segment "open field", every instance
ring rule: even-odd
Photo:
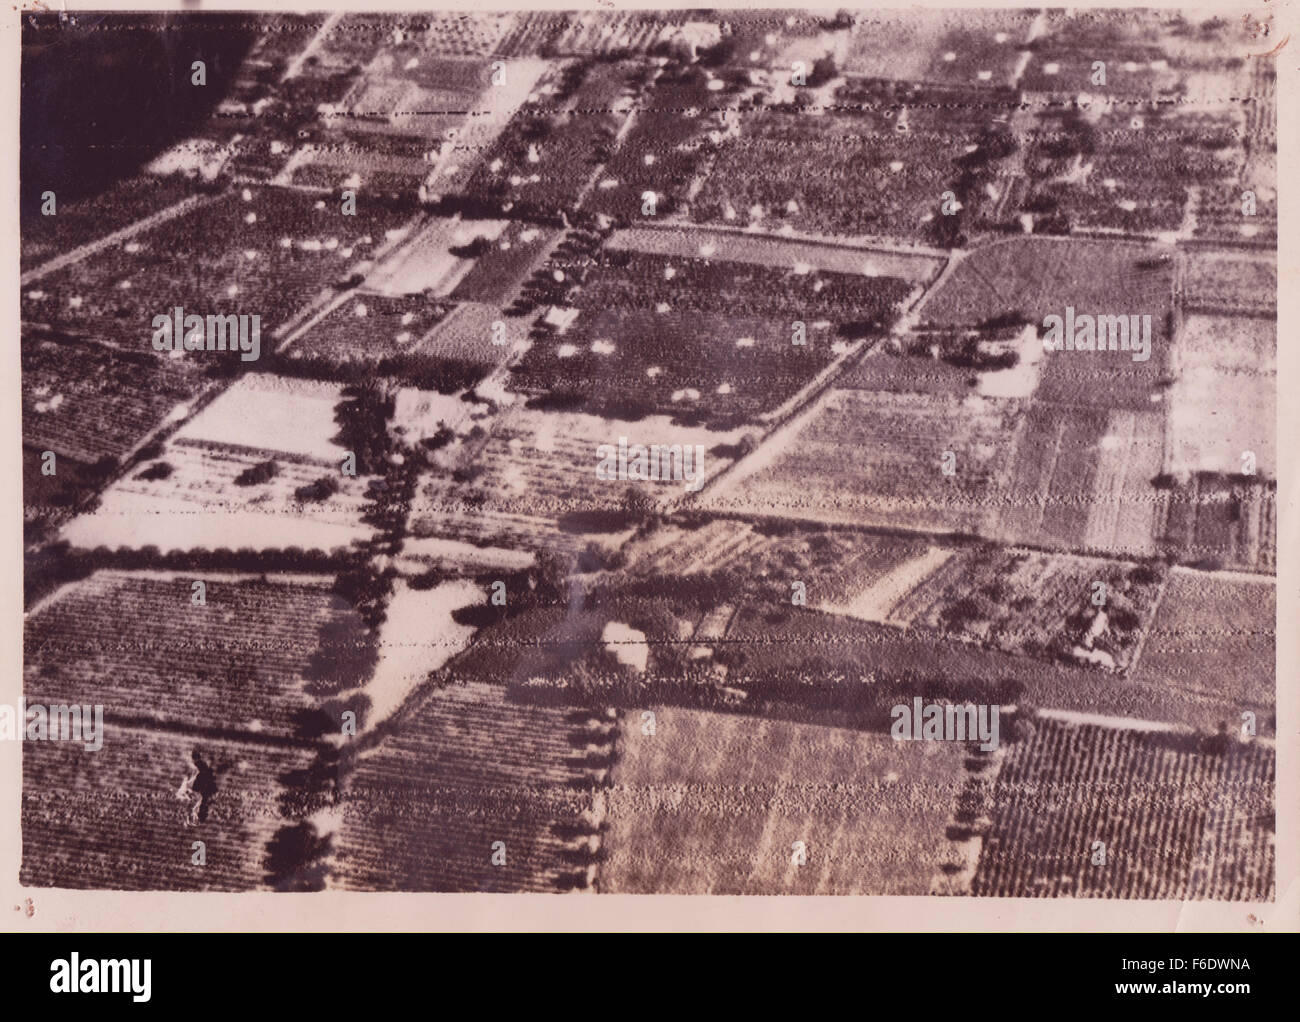
[[[857,338],[884,329],[908,291],[904,282],[895,279],[810,271],[808,266],[783,270],[750,264],[677,259],[623,251],[605,251],[598,266],[591,268],[571,299],[578,316],[570,327],[544,330],[513,371],[513,388],[535,396],[625,418],[661,413],[727,427],[778,407],[848,347],[845,331]],[[795,319],[805,324],[805,344],[793,344]],[[718,312],[727,308],[744,309],[744,315]]]
[[[992,820],[971,892],[978,896],[1265,900],[1274,898],[1274,752],[1271,744],[1075,724],[1040,719],[1031,739],[1011,749],[999,775],[987,813]],[[1098,841],[1104,845],[1105,865],[1093,865]]]
[[[1271,315],[1276,308],[1277,280],[1276,257],[1232,253],[1220,253],[1210,250],[1190,250],[1187,254],[1187,267],[1183,284],[1184,298],[1189,310],[1218,310],[1223,313],[1242,312]]]
[[[621,720],[620,754],[606,796],[608,829],[598,883],[603,893],[718,894],[836,894],[921,895],[929,893],[932,876],[955,856],[945,833],[963,783],[964,743],[895,742],[888,735],[676,708],[655,707],[655,734],[643,736],[641,711],[626,711]],[[794,842],[804,842],[807,863],[796,867],[792,861]]]
[[[1188,692],[1192,697],[1228,701],[1236,711],[1222,718],[1233,731],[1242,724],[1241,712],[1250,711],[1256,715],[1258,734],[1272,734],[1276,700],[1276,585],[1268,579],[1252,582],[1175,569],[1150,631],[1141,661],[1132,679],[1139,683],[1156,682]]]
[[[271,336],[325,287],[346,278],[354,266],[400,232],[410,216],[375,205],[360,205],[356,216],[340,216],[337,204],[297,192],[258,186],[227,195],[40,280],[40,298],[24,292],[23,319],[73,333],[90,333],[151,353],[152,318],[178,307],[199,315],[235,313],[260,315],[263,350],[271,346]],[[203,353],[208,358],[230,358],[229,353]]]
[[[1054,405],[1035,401],[1031,406],[1025,422],[1024,440],[1017,446],[1009,484],[993,535],[1008,541],[1050,546],[1054,548],[1146,556],[1156,553],[1161,521],[1161,496],[1151,484],[1162,470],[1164,424],[1161,413]]]
[[[24,794],[22,809],[23,854],[20,881],[24,886],[139,891],[240,891],[273,889],[277,868],[271,852],[277,833],[297,818],[290,793],[296,776],[306,775],[316,754],[314,749],[109,723],[102,750],[89,752],[76,742],[26,742],[23,748]],[[195,841],[204,843],[204,864],[193,863]]]
[[[804,266],[817,271],[887,277],[918,283],[931,281],[943,267],[943,260],[934,256],[834,244],[728,230],[684,226],[671,229],[637,227],[616,231],[607,242],[607,248],[682,259],[708,258],[723,262],[740,262],[791,270]]]
[[[586,865],[596,860],[588,843],[597,832],[582,815],[592,806],[592,793],[582,788],[588,746],[601,740],[589,734],[583,711],[511,703],[502,688],[472,684],[433,691],[406,712],[400,726],[374,749],[363,754],[345,789],[333,855],[341,870],[336,886],[364,890],[492,892],[517,891],[554,892],[587,886]],[[493,864],[494,842],[503,842],[504,861]]]
[[[374,528],[363,522],[368,477],[342,472],[348,451],[341,446],[336,411],[343,399],[342,386],[259,374],[245,374],[175,433],[152,462],[123,476],[103,493],[98,507],[68,523],[61,535],[78,547],[139,547],[151,545],[164,551],[223,547],[337,549],[373,536]]]
[[[1149,360],[1137,363],[1127,352],[1047,351],[1036,397],[1061,404],[1147,411],[1153,408],[1169,358],[1173,276],[1172,263],[1153,254],[1154,250],[1123,243],[1035,238],[996,241],[970,253],[924,304],[923,318],[935,326],[972,326],[1007,314],[1022,314],[1030,323],[1041,324],[1046,315],[1064,316],[1067,305],[1081,315],[1149,315],[1151,319],[1151,352]]]
[[[707,492],[705,505],[716,510],[741,510],[747,513],[925,531],[981,533],[998,513],[997,494],[1005,490],[1012,465],[1013,437],[1024,411],[1020,404],[970,396],[961,401],[924,395],[875,393],[859,390],[836,390],[782,449],[768,456],[754,474],[726,480],[721,488]],[[953,475],[943,473],[944,452],[954,454]]]
[[[739,434],[676,424],[664,416],[651,416],[632,424],[577,412],[532,410],[516,405],[499,416],[490,433],[467,439],[452,454],[443,456],[444,470],[427,474],[412,511],[411,530],[416,537],[436,536],[499,547],[515,545],[530,550],[551,548],[571,551],[593,541],[601,545],[617,544],[635,527],[642,506],[672,505],[689,496],[687,479],[632,480],[598,478],[599,446],[617,447],[622,436],[631,444],[681,445],[692,448],[692,478],[713,476],[734,460]],[[702,463],[696,460],[699,446],[705,451]]]
[[[160,359],[142,343],[140,352],[124,351],[105,345],[30,334],[22,341],[23,439],[26,446],[39,451],[49,450],[89,465],[102,458],[119,459],[169,419],[181,415],[208,385],[191,361]]]
[[[1168,448],[1163,471],[1182,479],[1197,473],[1237,474],[1246,471],[1248,451],[1253,455],[1253,471],[1266,478],[1277,477],[1276,412],[1277,392],[1275,323],[1261,318],[1194,315],[1187,317],[1176,353],[1177,376],[1168,393]]]
[[[1183,563],[1211,569],[1223,568],[1275,573],[1277,560],[1277,486],[1273,481],[1239,475],[1196,474],[1186,481],[1177,483],[1162,497],[1157,527],[1161,546]]]
[[[206,586],[206,606],[192,604],[192,575],[103,571],[65,587],[26,619],[24,691],[30,703],[103,703],[108,719],[144,726],[168,726],[289,738],[311,738],[338,727],[321,709],[324,693],[358,684],[355,672],[364,668],[366,632],[355,611],[329,588],[328,580],[264,581],[252,578],[198,575]]]

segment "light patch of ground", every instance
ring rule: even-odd
[[[366,726],[372,729],[393,714],[428,675],[466,647],[476,629],[456,623],[451,616],[455,610],[484,601],[485,595],[481,588],[465,580],[448,581],[428,590],[414,590],[404,581],[399,579],[387,608],[387,616],[379,631],[380,660],[371,679],[360,691],[372,701]]]
[[[395,409],[389,430],[409,444],[434,436],[442,424],[452,429],[469,415],[469,404],[452,395],[444,395],[437,392],[410,388],[400,388],[395,395]]]
[[[176,433],[176,439],[242,446],[264,451],[285,453],[339,465],[347,452],[331,440],[340,431],[333,415],[341,399],[341,384],[281,378],[267,374],[247,374],[220,395]]]
[[[1044,358],[1044,351],[1035,326],[1029,323],[1016,340],[1015,349],[1019,358],[1017,364],[1009,369],[978,373],[977,391],[981,396],[1005,398],[1022,398],[1031,396],[1037,388]]]
[[[533,564],[535,558],[531,552],[510,549],[478,546],[463,541],[434,537],[407,538],[404,542],[399,566],[422,572],[430,563],[449,564],[475,568],[497,568],[507,571],[523,571]]]
[[[640,708],[624,714],[619,742],[621,754],[605,794],[607,829],[598,884],[603,893],[742,894],[746,893],[920,895],[928,893],[932,876],[954,855],[946,830],[966,778],[962,765],[967,745],[959,742],[898,742],[886,734],[671,707],[655,707],[655,734],[642,734]],[[796,864],[796,841],[802,845],[801,864]]]
[[[602,632],[602,639],[607,649],[619,663],[632,667],[639,673],[644,673],[648,662],[649,648],[645,633],[632,628],[622,622],[610,621],[605,626]]]
[[[1254,452],[1257,475],[1275,479],[1277,470],[1275,428],[1277,389],[1276,376],[1221,372],[1205,365],[1185,368],[1170,389],[1166,471],[1181,478],[1197,472],[1235,474],[1243,471],[1243,452]]]
[[[165,479],[140,479],[143,468],[132,469],[104,492],[98,508],[69,522],[60,536],[79,548],[156,546],[163,551],[224,548],[333,550],[369,540],[376,530],[362,521],[369,478],[343,476],[339,464],[281,456],[277,452],[220,448],[209,443],[172,439],[154,465],[166,464],[173,470]],[[321,501],[299,500],[297,490],[327,477],[338,482],[338,491]],[[276,461],[276,475],[267,482],[247,486],[234,483],[242,473],[268,460]]]
[[[896,624],[907,627],[915,615],[911,614],[904,619],[895,619],[891,616],[894,609],[904,597],[951,559],[954,551],[932,545],[926,552],[899,565],[879,578],[845,605],[825,605],[820,609],[873,622]]]
[[[480,238],[495,242],[509,225],[508,221],[490,220],[467,222],[451,219],[433,219],[366,281],[366,287],[388,295],[406,295],[420,293],[430,289],[438,296],[448,295],[455,288],[474,265],[474,260],[453,255],[449,249],[467,244]]]

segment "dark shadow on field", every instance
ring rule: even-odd
[[[74,14],[22,14],[20,193],[22,219],[40,215],[41,193],[54,190],[59,201],[97,194],[136,170],[166,148],[193,133],[228,93],[255,36],[247,16],[234,14],[101,14],[79,11]],[[206,85],[192,85],[192,63],[204,61]]]

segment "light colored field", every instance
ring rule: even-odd
[[[605,893],[744,894],[748,893],[925,895],[941,866],[955,859],[954,845],[944,836],[965,777],[963,743],[895,742],[889,735],[659,706],[654,736],[643,736],[641,711],[632,711],[623,718],[621,757],[612,771],[612,786],[605,792],[608,828],[598,886]],[[792,844],[804,841],[807,860],[794,866]]]
[[[71,520],[60,535],[75,546],[90,549],[98,546],[136,548],[156,545],[161,551],[228,548],[279,549],[292,547],[329,551],[367,540],[375,529],[362,521],[369,478],[343,476],[338,462],[324,463],[298,458],[277,457],[275,452],[223,448],[202,442],[172,440],[158,460],[173,466],[172,474],[163,480],[139,479],[140,468],[128,473],[104,492],[98,509]],[[296,488],[309,485],[327,475],[338,480],[339,491],[322,502],[301,502],[295,495]],[[274,457],[280,473],[267,483],[242,487],[233,480],[243,472]]]
[[[1156,552],[1157,500],[1150,481],[1162,471],[1164,452],[1164,417],[1161,413],[1064,407],[1035,402],[1027,418],[1023,438],[1017,447],[1009,491],[1000,505],[997,537],[1006,541],[1145,556]]]
[[[312,459],[338,467],[347,452],[330,439],[339,432],[333,413],[341,398],[342,386],[338,384],[289,379],[266,374],[246,374],[208,405],[177,432],[175,439],[246,447],[251,449]]]
[[[415,590],[399,579],[387,606],[387,614],[379,633],[381,656],[374,672],[362,690],[371,702],[365,725],[371,729],[391,716],[428,676],[466,646],[476,629],[459,624],[451,617],[454,610],[486,600],[485,592],[465,579],[445,582],[427,590]]]
[[[943,266],[942,258],[839,245],[824,244],[775,236],[696,227],[683,227],[675,230],[632,228],[617,231],[607,242],[607,247],[651,254],[687,258],[706,258],[714,261],[752,263],[773,267],[794,268],[804,266],[823,271],[893,277],[913,282],[925,282],[934,278]]]
[[[423,228],[366,281],[366,287],[388,295],[415,294],[430,289],[438,296],[449,295],[474,265],[474,260],[453,255],[449,249],[470,244],[477,239],[496,241],[508,226],[508,221],[490,220],[460,221],[436,218]]]
[[[1234,474],[1243,471],[1243,452],[1254,452],[1257,475],[1276,479],[1277,455],[1275,426],[1277,393],[1276,377],[1272,374],[1230,373],[1203,366],[1192,366],[1184,369],[1169,391],[1168,446],[1166,471],[1179,476],[1199,472]]]
[[[1242,452],[1251,451],[1255,453],[1257,474],[1276,479],[1277,459],[1275,424],[1277,395],[1276,374],[1276,325],[1263,318],[1208,315],[1188,316],[1176,351],[1176,380],[1168,394],[1169,447],[1165,471],[1178,476],[1201,472],[1236,474],[1243,470]]]

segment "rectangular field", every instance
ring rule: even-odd
[[[1013,747],[1004,763],[987,811],[991,821],[971,893],[987,897],[1090,897],[1176,900],[1271,900],[1274,896],[1274,751],[1271,744],[1127,729],[1040,719],[1030,739]],[[1105,862],[1094,863],[1099,848],[1104,850]]]
[[[668,707],[655,707],[655,734],[643,735],[641,711],[624,714],[611,786],[605,793],[608,829],[598,884],[603,893],[743,894],[747,893],[918,895],[930,893],[932,879],[958,855],[945,834],[963,782],[964,743],[897,742],[883,734]],[[794,865],[795,842],[802,842],[807,861]]]

